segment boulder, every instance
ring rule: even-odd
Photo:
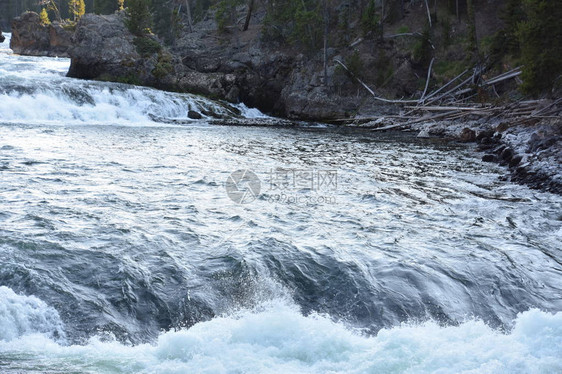
[[[509,164],[514,155],[514,151],[510,148],[505,148],[501,153],[499,157],[501,161],[501,164]]]
[[[482,161],[487,162],[495,162],[497,161],[497,157],[495,155],[491,154],[487,154],[482,157]]]
[[[114,78],[125,77],[132,73],[141,57],[133,44],[134,38],[125,26],[122,19],[116,15],[103,15],[85,14],[77,24],[73,40],[73,47],[68,51],[72,62],[67,76],[87,79]]]
[[[496,132],[498,133],[502,133],[506,131],[510,126],[511,125],[507,122],[500,122],[496,127]]]
[[[69,50],[71,65],[67,76],[76,78],[115,81],[125,83],[155,87],[166,90],[177,90],[180,74],[183,70],[181,59],[173,56],[163,47],[157,37],[151,34],[140,37],[133,35],[125,25],[125,13],[123,11],[110,15],[85,14],[77,24],[72,46]]]
[[[199,112],[191,110],[189,110],[187,116],[191,119],[201,119],[203,118],[201,114]]]
[[[461,132],[459,138],[460,141],[463,142],[474,142],[476,139],[476,132],[473,130],[469,128],[464,128]]]
[[[0,31],[0,43],[4,42],[5,38],[3,35],[1,29]]]
[[[479,132],[477,136],[476,137],[476,141],[479,143],[487,142],[488,138],[492,138],[494,134],[494,131],[492,130],[486,130]]]
[[[515,155],[509,162],[509,167],[511,168],[515,167],[519,165],[522,159],[522,156],[518,155]]]
[[[495,148],[494,148],[492,152],[497,155],[499,155],[506,149],[506,145],[502,144]]]
[[[17,54],[35,56],[68,57],[68,50],[72,43],[72,39],[73,31],[72,26],[55,22],[49,25],[43,25],[38,14],[34,12],[25,12],[19,17],[14,18],[11,25],[12,31],[12,35],[10,43],[10,48]]]

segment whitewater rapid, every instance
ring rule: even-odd
[[[7,33],[5,42],[0,45],[0,120],[5,123],[24,124],[70,124],[147,126],[162,125],[154,122],[154,118],[175,119],[188,119],[187,115],[190,110],[200,113],[203,117],[201,123],[211,115],[228,117],[239,116],[250,118],[265,117],[258,109],[248,108],[244,104],[233,105],[212,101],[196,95],[172,93],[148,88],[121,84],[74,80],[65,77],[70,65],[70,58],[42,58],[19,56],[16,63],[8,46],[12,34]]]
[[[434,322],[407,324],[379,331],[376,336],[368,336],[361,331],[333,321],[327,316],[314,313],[304,317],[298,307],[283,300],[272,300],[252,310],[243,310],[196,324],[190,328],[162,333],[154,344],[127,345],[93,336],[86,345],[67,345],[61,328],[62,324],[55,310],[36,298],[17,295],[5,287],[0,287],[0,369],[11,370],[34,370],[33,366],[49,368],[49,372],[79,371],[83,373],[444,373],[561,373],[560,350],[562,343],[562,313],[551,314],[537,310],[531,310],[517,315],[513,329],[505,333],[494,330],[479,320],[466,321],[457,326],[441,326]]]
[[[206,125],[206,117],[185,127],[157,123],[154,118],[187,118],[187,110],[210,111],[226,116],[263,117],[262,112],[239,105],[235,107],[197,96],[105,82],[83,81],[65,78],[69,60],[13,56],[4,43],[0,45],[0,373],[542,373],[562,373],[562,198],[502,181],[502,167],[481,162],[468,146],[429,139],[417,139],[401,133],[377,134],[332,128],[249,128]],[[240,170],[256,178],[248,183],[256,199],[244,204],[234,198],[227,182]]]

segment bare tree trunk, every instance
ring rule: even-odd
[[[250,21],[254,6],[254,0],[249,0],[248,9],[243,29],[243,31],[247,31],[249,26]]]
[[[431,62],[430,62],[427,74],[426,82],[424,90],[420,99],[420,102],[424,103],[423,102],[425,95],[426,95],[429,84],[431,73],[432,66],[434,62],[435,58],[432,58]]]
[[[459,0],[456,0],[456,13],[457,21],[460,21],[459,6]]]
[[[428,2],[428,0],[425,0],[425,3],[427,12],[428,20],[430,28],[432,27],[432,23],[431,18],[430,10]]]
[[[478,54],[478,43],[476,29],[476,22],[475,17],[474,4],[473,0],[466,0],[467,10],[468,32],[469,46],[472,50],[472,52]]]
[[[60,4],[57,4],[54,0],[52,1],[53,5],[54,9],[53,9],[55,13],[55,16],[58,21],[62,23],[62,18],[60,12]]]
[[[438,22],[437,17],[437,0],[434,0],[434,21],[437,22]]]
[[[190,34],[193,30],[192,19],[190,5],[189,0],[185,0],[186,11],[188,22],[188,27]]]
[[[324,79],[324,86],[327,86],[328,81],[327,64],[327,56],[328,34],[328,17],[327,4],[327,0],[323,0],[324,9],[324,41],[323,39],[324,44],[323,59],[324,59],[323,63]]]
[[[380,30],[380,39],[382,40],[384,33],[384,27],[383,25],[385,17],[385,0],[381,0],[381,7],[382,7],[381,11]]]

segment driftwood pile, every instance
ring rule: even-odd
[[[481,119],[506,119],[512,124],[529,124],[550,118],[561,118],[562,112],[562,99],[553,100],[522,100],[503,105],[484,104],[471,102],[479,93],[488,92],[498,96],[494,85],[512,79],[517,79],[521,72],[520,67],[514,69],[487,80],[482,79],[482,69],[476,68],[471,71],[466,70],[438,89],[427,94],[433,61],[429,65],[424,92],[418,100],[391,100],[380,97],[360,79],[354,76],[352,72],[340,61],[335,61],[340,65],[378,101],[403,105],[400,115],[383,116],[375,118],[356,118],[349,120],[334,121],[347,125],[372,128],[375,132],[393,129],[408,129],[411,125],[427,122],[466,119],[472,120]]]

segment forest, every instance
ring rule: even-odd
[[[490,67],[501,67],[506,64],[523,66],[523,92],[537,94],[560,86],[562,67],[562,9],[556,1],[538,0],[509,0],[492,2],[480,0],[289,0],[282,1],[266,0],[124,0],[81,0],[11,0],[0,4],[0,27],[8,31],[10,19],[27,10],[42,12],[46,22],[60,19],[72,22],[85,13],[110,14],[126,7],[147,32],[157,34],[164,43],[170,45],[183,33],[190,32],[197,21],[213,17],[219,32],[228,33],[231,28],[247,29],[252,17],[258,14],[264,42],[277,47],[292,47],[312,53],[319,51],[326,45],[338,47],[349,45],[359,38],[383,42],[384,38],[399,36],[420,34],[413,52],[414,58],[422,70],[426,69],[437,50],[450,47],[455,44],[461,45],[467,56],[467,64],[484,63]],[[401,22],[406,16],[407,11],[416,5],[425,8],[427,15],[416,31],[412,21]],[[500,10],[479,23],[475,19],[475,13],[488,3],[497,3]],[[489,29],[491,25],[502,25],[491,35],[478,36],[480,26]],[[460,28],[466,29],[462,38],[452,38],[453,30]],[[351,69],[359,69],[360,62],[350,59]],[[401,25],[397,30],[393,25]]]

